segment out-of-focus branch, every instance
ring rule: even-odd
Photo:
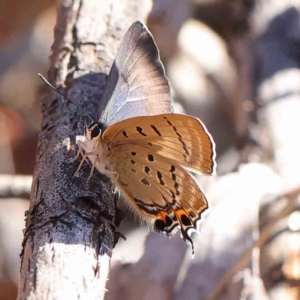
[[[253,20],[253,30],[255,30],[256,36],[254,43],[254,62],[255,78],[254,87],[256,99],[261,109],[259,111],[259,120],[262,130],[258,134],[262,145],[265,147],[265,152],[269,151],[273,156],[276,168],[283,179],[287,190],[297,187],[300,183],[299,174],[300,155],[300,144],[293,134],[295,128],[300,128],[300,120],[299,116],[300,104],[300,73],[299,66],[300,62],[299,53],[300,36],[299,31],[300,5],[298,0],[285,1],[275,0],[270,0],[268,1],[258,1]]]
[[[252,251],[256,248],[261,248],[266,242],[274,233],[274,228],[282,219],[287,217],[290,214],[296,209],[297,201],[299,201],[300,188],[298,188],[276,198],[280,198],[282,199],[287,198],[288,200],[286,206],[266,225],[264,229],[261,233],[259,238],[243,255],[235,264],[224,276],[216,288],[211,296],[206,299],[209,300],[216,300],[220,296],[222,292],[231,281],[234,275],[243,269],[249,264],[251,257]]]
[[[12,175],[0,175],[0,198],[28,198],[29,200],[31,188],[32,182],[32,176]]]

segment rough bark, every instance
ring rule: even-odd
[[[55,93],[51,93],[43,102],[42,107],[43,118],[37,153],[29,210],[27,214],[22,253],[21,277],[19,287],[18,299],[102,299],[106,290],[105,286],[109,271],[110,259],[114,246],[118,239],[118,235],[115,231],[117,223],[121,220],[117,215],[116,201],[110,192],[111,188],[109,180],[96,172],[88,183],[89,167],[86,163],[77,176],[73,177],[80,160],[73,161],[76,151],[76,135],[82,135],[85,121],[89,123],[72,104],[67,102]],[[111,66],[121,39],[123,35],[132,22],[138,19],[144,20],[150,8],[150,2],[129,0],[116,2],[112,0],[99,1],[95,0],[77,0],[71,1],[63,0],[58,3],[58,15],[55,30],[55,39],[52,49],[51,64],[48,76],[53,85],[64,87],[61,91],[69,97],[93,117],[95,116],[107,74]]]

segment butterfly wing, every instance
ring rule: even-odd
[[[107,80],[99,110],[101,112],[100,121],[106,127],[121,120],[143,115],[153,115],[161,113],[167,113],[172,111],[172,100],[170,94],[170,88],[168,80],[165,75],[164,69],[159,57],[159,52],[151,34],[143,23],[137,20],[128,30],[124,37],[113,65]]]
[[[208,208],[208,203],[204,194],[195,181],[187,171],[175,162],[138,145],[133,145],[129,147],[126,145],[121,145],[110,152],[109,159],[112,163],[110,167],[118,174],[111,175],[115,183],[125,197],[128,202],[138,214],[143,216],[144,219],[152,223],[155,230],[168,234],[174,234],[179,224],[183,238],[191,242],[188,233],[188,229],[197,229],[197,222],[203,217],[204,213]]]
[[[164,114],[162,115],[137,117],[122,121],[114,124],[105,130],[102,136],[103,140],[111,150],[122,145],[138,145],[151,153],[165,157],[177,163],[186,168],[199,173],[206,174],[213,174],[216,168],[215,155],[215,145],[212,138],[203,123],[198,119],[190,116],[177,114]]]

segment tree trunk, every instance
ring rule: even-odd
[[[72,178],[81,160],[73,160],[76,154],[76,136],[83,135],[85,122],[89,122],[73,105],[53,92],[42,102],[42,120],[29,210],[26,219],[26,228],[24,232],[23,250],[21,256],[22,260],[18,299],[102,299],[104,295],[112,251],[119,235],[114,231],[120,220],[115,200],[111,193],[110,180],[96,171],[88,183],[87,179],[91,168],[86,162],[78,174]],[[48,76],[51,83],[58,87],[63,87],[62,92],[94,118],[95,117],[107,75],[111,66],[121,40],[128,27],[137,19],[145,20],[151,6],[150,1],[146,0],[141,1],[127,0],[117,2],[112,0],[77,0],[71,1],[63,0],[59,2],[57,22],[55,29],[55,40],[52,47],[51,65]]]

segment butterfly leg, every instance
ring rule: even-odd
[[[93,174],[97,163],[99,159],[99,157],[97,153],[91,152],[92,153],[88,153],[88,155],[96,155],[96,159],[94,161],[91,169],[90,174],[87,181],[89,181]]]
[[[95,155],[96,157],[96,158],[93,163],[89,177],[88,176],[88,181],[89,181],[93,174],[96,167],[96,165],[99,160],[99,156],[97,152],[95,151],[96,152],[91,152],[85,153],[85,158],[88,155]],[[105,167],[106,172],[110,174],[113,174],[117,176],[116,179],[118,178],[119,174],[115,171],[110,170]]]
[[[73,176],[73,178],[77,175],[82,167],[83,164],[86,160],[87,162],[86,155],[84,154],[81,156],[83,157],[76,171]]]
[[[78,150],[76,155],[73,159],[72,162],[73,162],[81,156],[81,157],[85,157],[86,160],[86,156],[85,156],[83,151],[85,146],[86,146],[84,142],[78,141],[77,146],[78,144]]]
[[[115,177],[114,178],[114,180],[112,182],[111,192],[112,194],[116,186],[115,182],[118,180],[119,174],[117,171],[109,170],[108,167],[105,167],[105,172],[110,175],[111,178]],[[116,176],[111,176],[111,175],[115,175]]]
[[[115,179],[116,180],[112,181],[111,192],[111,194],[113,194],[115,190],[116,186],[115,182],[117,182],[119,175],[118,173],[114,171],[110,171],[111,173],[116,175]]]
[[[80,157],[81,155],[82,159],[79,165],[79,166],[73,176],[73,178],[77,175],[82,167],[82,166],[84,162],[84,161],[88,162],[87,157],[87,153],[86,155],[83,151],[85,148],[86,144],[84,142],[78,141],[78,151],[75,157],[72,161],[73,161]]]
[[[119,175],[117,171],[109,170],[106,166],[105,168],[105,172],[108,172],[106,173],[117,175],[118,178],[118,174]]]

